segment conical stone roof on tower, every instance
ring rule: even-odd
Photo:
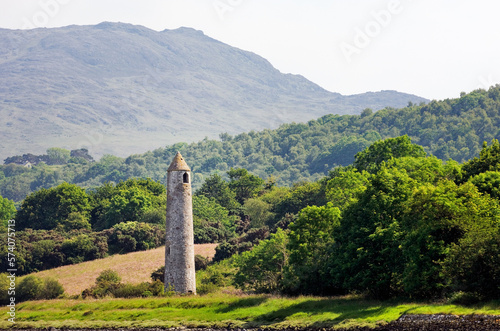
[[[182,156],[179,151],[178,151],[175,156],[167,171],[191,171],[190,167],[187,164]]]

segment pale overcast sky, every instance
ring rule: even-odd
[[[184,26],[201,30],[207,35],[230,45],[259,54],[268,60],[283,73],[301,74],[329,91],[350,94],[383,90],[395,90],[414,94],[431,99],[457,98],[460,93],[500,83],[500,1],[492,0],[294,0],[0,0],[0,27],[14,29],[37,27],[57,27],[75,24],[79,25],[96,24],[104,21],[132,23],[145,26],[155,30],[173,29]]]

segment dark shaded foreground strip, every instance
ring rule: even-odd
[[[492,331],[496,330],[500,330],[500,316],[480,315],[438,315],[402,315],[399,319],[388,324],[372,330],[383,331],[381,330],[394,331],[398,331],[403,330],[407,331],[420,330],[439,331],[443,330],[465,331],[472,330],[488,330]],[[365,328],[364,330],[370,330]]]
[[[163,331],[167,330],[170,331],[270,331],[274,330],[278,331],[310,331],[314,330],[319,331],[354,331],[418,331],[446,331],[450,330],[457,331],[482,330],[493,331],[500,331],[500,316],[494,315],[453,315],[438,314],[434,315],[403,315],[397,320],[376,328],[362,327],[343,329],[330,329],[324,328],[320,329],[308,328],[298,328],[276,329],[271,328],[255,329],[250,329],[236,328],[232,329],[226,328],[199,328],[195,329],[179,328],[164,329],[160,328],[130,328],[108,329],[58,329],[54,328],[42,329],[19,329],[11,328],[10,331],[64,331],[68,330],[75,331]]]

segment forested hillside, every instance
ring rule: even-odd
[[[69,158],[66,165],[51,166],[41,163],[30,169],[9,163],[0,167],[0,195],[15,201],[20,201],[33,190],[55,186],[65,181],[85,187],[96,187],[107,181],[118,182],[133,177],[147,177],[164,182],[166,178],[166,170],[176,151],[181,151],[195,174],[193,184],[198,189],[208,175],[215,172],[223,174],[232,167],[242,167],[263,178],[273,177],[278,185],[287,185],[304,180],[316,180],[336,166],[352,164],[355,154],[381,138],[395,137],[406,134],[416,143],[424,147],[425,151],[443,160],[453,159],[461,163],[478,154],[484,141],[500,138],[500,85],[486,90],[477,90],[454,99],[431,102],[425,105],[410,104],[402,109],[387,108],[376,112],[366,109],[359,115],[328,115],[306,123],[285,124],[274,130],[252,131],[234,136],[224,133],[216,140],[205,139],[196,143],[179,143],[138,155],[121,158],[109,155],[102,157],[99,162],[93,162],[77,157]]]

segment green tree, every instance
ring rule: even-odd
[[[469,183],[459,186],[450,181],[442,181],[436,185],[425,184],[414,190],[411,197],[407,202],[405,215],[401,217],[401,227],[404,237],[401,241],[401,248],[405,262],[402,280],[403,289],[408,296],[419,298],[425,298],[440,297],[446,289],[447,280],[443,276],[443,269],[441,264],[448,254],[451,245],[458,242],[466,232],[476,224],[487,222],[491,224],[491,219],[499,211],[498,204],[487,196],[481,195],[473,185]]]
[[[124,222],[137,221],[147,210],[151,209],[152,205],[150,196],[136,187],[131,187],[133,188],[119,190],[118,193],[111,198],[109,206],[104,215],[104,223],[99,226],[95,226],[99,229],[109,228],[116,224]]]
[[[73,184],[64,183],[54,188],[46,189],[42,189],[31,194],[24,200],[16,216],[16,224],[20,230],[27,228],[48,230],[56,228],[62,222],[68,219],[72,213],[78,213],[87,219],[90,208],[89,198],[83,189]]]
[[[489,147],[485,141],[483,144],[482,149],[480,152],[479,157],[475,157],[467,162],[463,164],[463,168],[464,176],[463,180],[466,181],[471,177],[489,171],[500,171],[500,144],[498,140],[494,139]]]
[[[461,291],[479,296],[479,298],[485,300],[496,299],[500,297],[500,223],[497,216],[494,221],[488,220],[475,224],[464,235],[458,242],[452,243],[448,253],[442,262],[443,268],[443,277],[447,280],[447,284],[451,287],[451,291]]]
[[[193,198],[193,219],[195,243],[218,243],[226,241],[235,236],[236,221],[239,218],[235,215],[230,215],[227,209],[218,204],[216,200],[212,198],[208,198],[203,195],[195,195]]]
[[[101,230],[109,228],[116,224],[123,222],[140,222],[153,223],[163,225],[165,221],[166,201],[166,189],[161,183],[155,182],[150,179],[138,179],[134,178],[114,185],[113,183],[107,182],[101,186],[94,189],[89,192],[92,208],[91,213],[91,220],[92,228],[96,230]]]
[[[271,205],[260,199],[254,198],[250,198],[245,201],[243,208],[243,212],[249,217],[250,221],[250,228],[259,228],[267,225],[274,215],[270,210],[271,209]]]
[[[263,189],[264,185],[264,180],[257,176],[250,174],[247,169],[241,168],[231,168],[227,173],[230,179],[229,186],[230,189],[235,192],[237,201],[242,204],[248,199],[254,197]]]
[[[327,267],[328,250],[335,241],[333,234],[336,229],[339,225],[340,217],[340,212],[339,208],[335,207],[330,203],[325,206],[310,206],[301,210],[296,220],[290,225],[289,242],[287,246],[290,252],[289,260],[284,277],[284,283],[285,291],[293,293],[314,294],[331,294],[338,291],[338,287],[333,283]]]
[[[477,187],[480,192],[489,194],[492,198],[500,199],[500,171],[486,171],[486,172],[478,174],[470,178],[469,181]]]
[[[343,210],[350,205],[356,202],[358,195],[365,191],[369,180],[369,175],[366,171],[358,172],[356,168],[336,171],[332,178],[327,182],[326,189],[326,199],[333,204],[333,206],[337,207],[341,210]]]
[[[250,251],[244,252],[235,258],[235,264],[237,271],[234,277],[235,284],[239,287],[245,290],[251,290],[263,293],[271,293],[279,291],[281,286],[284,268],[287,262],[288,256],[287,244],[288,240],[286,233],[279,228],[276,233],[271,235],[269,239],[262,241]]]
[[[54,147],[56,148],[50,148],[47,150],[47,154],[49,159],[48,163],[53,165],[55,164],[57,165],[66,164],[69,160],[71,158],[70,151],[62,148],[58,148]]]
[[[1,196],[0,197],[0,221],[6,221],[14,218],[16,211],[16,209],[13,201],[10,200]]]
[[[373,296],[387,298],[401,292],[401,277],[403,270],[402,253],[399,247],[402,237],[400,218],[406,210],[404,204],[408,200],[417,184],[404,170],[382,166],[378,173],[372,176],[366,190],[358,196],[358,201],[345,209],[338,230],[335,234],[336,242],[331,262],[332,277],[345,288],[351,291],[366,291]]]
[[[324,188],[320,182],[300,182],[295,184],[273,207],[271,211],[275,213],[275,223],[279,222],[284,217],[288,214],[297,214],[299,211],[308,206],[321,206],[326,204]]]
[[[200,189],[196,190],[196,195],[202,195],[208,198],[212,198],[218,203],[225,208],[230,212],[235,214],[239,212],[240,204],[236,200],[236,195],[230,188],[228,183],[223,180],[221,176],[217,174],[213,174],[205,180]]]
[[[395,138],[391,138],[384,140],[375,142],[366,149],[360,152],[355,155],[354,167],[360,171],[365,170],[371,172],[375,172],[383,161],[387,161],[392,158],[396,158],[408,156],[415,157],[423,157],[427,155],[422,146],[411,143],[411,139],[406,135]]]
[[[218,203],[215,199],[207,197],[203,195],[197,195],[193,197],[193,216],[196,218],[202,219],[212,223],[216,222],[220,222],[225,227],[233,233],[235,229],[235,223],[238,217],[234,215],[229,215],[229,211]]]
[[[65,231],[78,230],[82,229],[89,230],[91,229],[91,226],[89,222],[87,217],[81,213],[75,212],[73,212],[68,215],[67,219],[62,220],[58,225],[57,229],[61,231]]]
[[[43,280],[33,275],[28,275],[20,281],[18,286],[16,290],[18,297],[20,301],[34,300],[40,298],[43,288]]]

